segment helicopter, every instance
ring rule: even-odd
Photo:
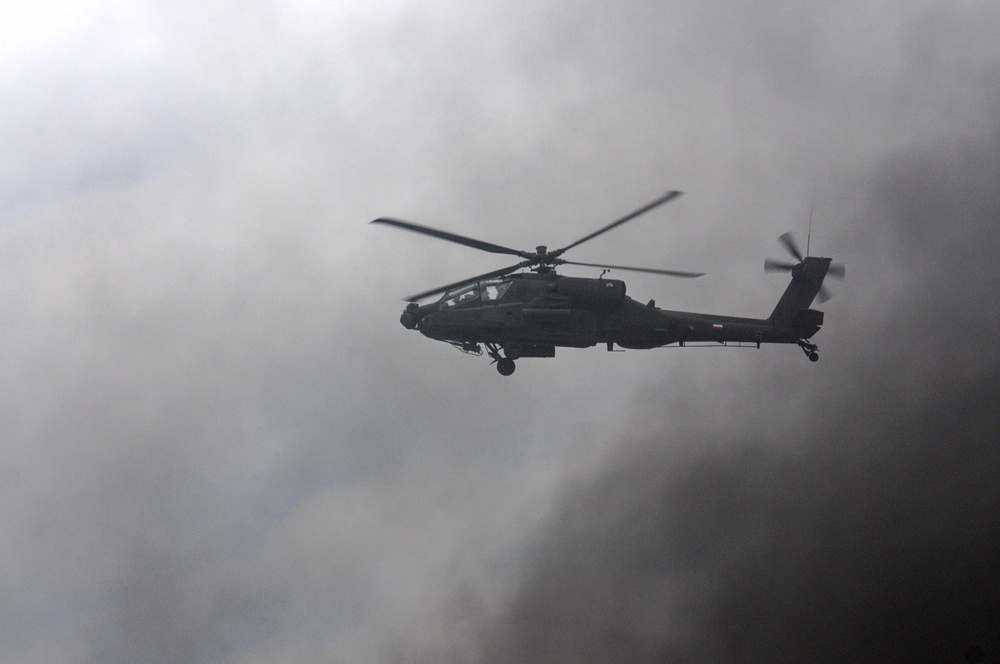
[[[777,238],[796,262],[765,259],[765,272],[791,272],[791,280],[769,317],[760,319],[658,309],[653,299],[644,304],[626,295],[625,281],[603,277],[611,269],[693,279],[705,273],[567,261],[562,254],[679,197],[682,192],[672,190],[642,207],[555,251],[539,245],[534,251],[518,250],[395,218],[381,217],[370,222],[426,235],[487,252],[517,256],[523,260],[514,265],[464,279],[406,297],[407,304],[399,320],[405,328],[448,343],[466,353],[482,356],[483,347],[500,374],[507,377],[515,371],[515,361],[524,358],[552,358],[557,347],[587,348],[606,343],[607,349],[649,349],[666,346],[735,346],[760,348],[763,343],[797,344],[813,363],[819,359],[818,346],[810,341],[823,325],[824,313],[810,308],[817,296],[822,303],[830,296],[823,283],[825,276],[844,278],[844,266],[824,257],[815,257],[802,253],[790,232]],[[557,274],[555,268],[564,265],[603,268],[599,278],[581,278]],[[420,303],[436,295],[442,296],[431,304]]]

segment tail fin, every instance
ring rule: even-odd
[[[800,316],[800,312],[808,310],[821,288],[832,259],[806,256],[802,261],[791,269],[792,279],[768,320],[775,326],[783,327],[804,325],[817,328],[822,321],[821,312]],[[801,336],[808,338],[814,331]],[[815,314],[819,314],[817,323]]]

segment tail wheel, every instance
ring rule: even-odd
[[[817,362],[819,358],[818,350],[818,346],[804,339],[799,339],[797,343],[811,362]]]

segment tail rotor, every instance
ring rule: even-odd
[[[797,262],[793,263],[769,258],[765,259],[764,268],[766,272],[793,272],[804,269],[808,254],[804,256],[801,251],[791,232],[787,232],[778,237],[779,242]],[[845,266],[841,263],[830,263],[825,275],[841,280],[845,279]],[[826,287],[822,285],[816,297],[820,303],[826,302],[832,295]]]
[[[778,240],[795,259],[800,263],[804,260],[804,258],[791,232],[787,232],[779,236]]]

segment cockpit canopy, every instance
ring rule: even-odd
[[[448,309],[467,304],[479,300],[486,302],[491,302],[501,299],[512,283],[508,280],[498,279],[490,279],[466,285],[447,292],[442,298],[440,302],[441,309]]]

